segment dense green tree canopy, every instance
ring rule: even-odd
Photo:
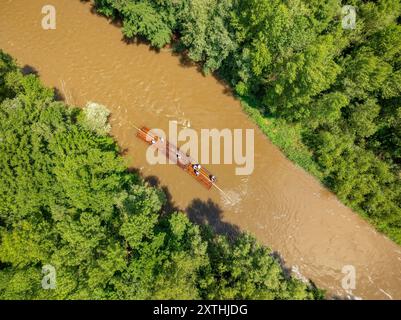
[[[233,243],[189,221],[186,215],[176,212],[161,214],[167,196],[160,190],[149,186],[136,174],[129,173],[116,144],[104,129],[107,113],[104,107],[91,103],[84,110],[74,109],[54,100],[53,91],[43,87],[35,75],[23,76],[9,56],[0,51],[0,299],[193,299],[206,298],[227,299],[231,298],[254,299],[313,299],[322,297],[321,291],[285,275],[278,262],[265,247],[260,246],[249,235],[242,235]],[[56,289],[42,289],[42,266],[54,266],[56,273]]]
[[[86,113],[54,101],[52,91],[42,86],[35,75],[23,76],[9,56],[0,51],[0,297],[5,298],[93,298],[97,299],[180,298],[268,298],[318,298],[320,293],[300,282],[286,276],[268,250],[244,234],[233,243],[193,224],[182,213],[159,214],[166,198],[163,193],[144,184],[140,177],[127,172],[116,145],[99,123],[90,122]],[[145,37],[155,47],[160,48],[174,40],[174,48],[201,65],[205,73],[215,72],[231,85],[240,98],[253,101],[262,114],[276,120],[284,128],[298,128],[301,147],[307,150],[316,175],[339,196],[342,201],[364,216],[380,230],[401,244],[401,0],[347,1],[357,9],[356,29],[342,29],[341,0],[196,0],[95,0],[96,10],[108,17],[121,20],[125,38]],[[51,264],[57,269],[57,290],[43,290],[40,284],[41,266]]]

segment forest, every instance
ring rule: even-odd
[[[210,227],[193,224],[182,212],[168,212],[166,208],[166,196],[163,191],[146,183],[140,175],[129,170],[115,141],[108,134],[111,126],[107,123],[108,109],[94,103],[82,109],[71,107],[56,99],[56,92],[43,86],[36,74],[23,74],[10,55],[0,51],[0,299],[244,299],[322,299],[325,294],[311,283],[305,283],[290,276],[284,270],[271,250],[259,244],[249,234],[241,234],[234,239],[215,234]],[[52,266],[56,272],[55,290],[43,290],[43,266]]]
[[[99,14],[122,23],[122,33],[125,38],[148,41],[155,49],[171,44],[174,50],[200,67],[205,74],[213,74],[226,81],[243,104],[245,110],[290,159],[309,171],[334,192],[342,202],[360,214],[379,230],[401,245],[401,16],[401,0],[362,1],[316,0],[95,0],[95,8]],[[348,29],[342,26],[342,5],[353,5],[357,13],[355,28]]]

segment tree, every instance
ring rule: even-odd
[[[192,60],[203,63],[203,69],[205,73],[213,72],[219,68],[222,63],[235,48],[235,43],[229,28],[229,14],[232,8],[232,0],[222,0],[224,1],[209,0],[205,1],[201,0],[195,0],[193,1],[188,1],[180,12],[180,31],[182,35],[181,39],[182,43],[188,50],[188,55]]]
[[[1,50],[0,51],[0,102],[4,100],[6,98],[12,96],[12,90],[9,89],[7,84],[6,83],[6,75],[8,75],[17,70],[17,66],[16,65],[12,59],[12,57],[8,55]]]
[[[167,21],[172,17],[171,11],[167,16],[158,11],[159,7],[166,3],[168,1],[138,1],[122,0],[118,1],[100,0],[96,0],[95,5],[97,10],[108,17],[116,18],[121,16],[123,23],[122,33],[127,38],[133,38],[138,36],[147,38],[150,41],[152,46],[160,48],[170,42],[172,31],[171,21]],[[171,8],[172,2],[169,2]]]
[[[270,251],[256,243],[255,239],[248,235],[243,235],[231,244],[226,238],[220,237],[214,237],[209,242],[209,254],[211,258],[209,267],[205,272],[210,279],[204,285],[206,299],[312,299],[314,296],[313,289],[297,280],[291,279],[285,282],[286,277],[277,260],[272,256]]]
[[[138,175],[128,172],[115,141],[104,131],[107,117],[104,108],[96,109],[88,126],[87,111],[76,109],[54,101],[53,92],[42,86],[36,75],[24,76],[17,70],[10,68],[3,75],[5,80],[12,78],[12,82],[3,82],[0,90],[7,86],[7,97],[0,105],[0,253],[0,298],[5,299],[195,299],[209,296],[207,289],[217,285],[209,281],[219,281],[203,271],[210,269],[211,260],[222,269],[225,263],[233,263],[232,259],[220,260],[219,256],[210,256],[208,238],[182,213],[169,213],[161,215],[162,208],[166,201],[166,196],[161,190],[148,186]],[[256,288],[264,283],[266,289],[280,286],[292,297],[291,287],[294,280],[275,276],[282,270],[277,263],[272,273],[266,273],[270,280],[255,276],[249,281],[246,276],[234,277],[235,288],[245,288],[248,281]],[[257,274],[259,268],[269,268],[273,262],[267,258],[259,259],[257,250],[245,250],[240,260],[253,259],[259,263],[254,266],[246,262],[238,262],[251,268],[251,274]],[[43,290],[42,285],[42,268],[46,265],[54,266],[56,285],[55,290]],[[295,297],[310,298],[308,286],[299,287]],[[218,296],[223,299],[232,296],[229,290],[221,289]],[[259,298],[257,291],[248,289],[246,298]],[[8,56],[4,55],[5,62],[13,65]]]
[[[318,44],[309,46],[303,53],[297,54],[289,61],[283,65],[277,78],[273,80],[267,89],[264,99],[264,104],[273,112],[284,114],[287,118],[294,119],[301,117],[304,112],[302,106],[307,105],[311,102],[313,97],[326,90],[334,83],[338,74],[340,73],[341,69],[333,60],[333,54],[334,46],[331,38],[327,38],[325,41]]]

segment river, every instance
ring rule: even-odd
[[[167,190],[172,206],[186,211],[193,221],[212,224],[216,232],[234,234],[240,230],[250,232],[261,242],[279,253],[287,267],[293,267],[334,296],[343,297],[349,294],[366,299],[401,299],[401,248],[379,233],[350,209],[341,204],[335,196],[310,175],[292,163],[270,142],[244,113],[239,103],[222,82],[212,76],[203,76],[196,67],[183,63],[180,58],[165,48],[158,53],[145,44],[123,42],[120,28],[92,12],[90,3],[74,0],[0,0],[0,47],[16,58],[26,71],[35,71],[47,86],[54,87],[64,94],[69,103],[82,107],[90,100],[105,104],[111,111],[112,134],[123,150],[129,166],[140,170],[143,175]],[[255,169],[250,176],[235,176],[236,165],[207,165],[218,178],[219,185],[229,198],[217,190],[207,190],[174,165],[149,165],[145,157],[146,145],[135,137],[134,125],[143,125],[167,130],[170,120],[176,120],[180,127],[189,126],[198,131],[203,128],[255,129]],[[42,7],[49,4],[56,7],[57,30],[45,30],[41,28]],[[348,294],[342,287],[343,267],[352,265],[356,272],[356,287]]]

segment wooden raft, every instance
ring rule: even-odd
[[[173,144],[152,133],[149,128],[143,127],[137,130],[137,137],[154,147],[165,154],[166,158],[172,163],[176,164],[185,171],[193,177],[205,187],[210,190],[213,185],[213,183],[211,179],[213,176],[209,171],[202,166],[199,171],[199,175],[196,175],[193,165],[196,164],[196,161],[184,153]]]

